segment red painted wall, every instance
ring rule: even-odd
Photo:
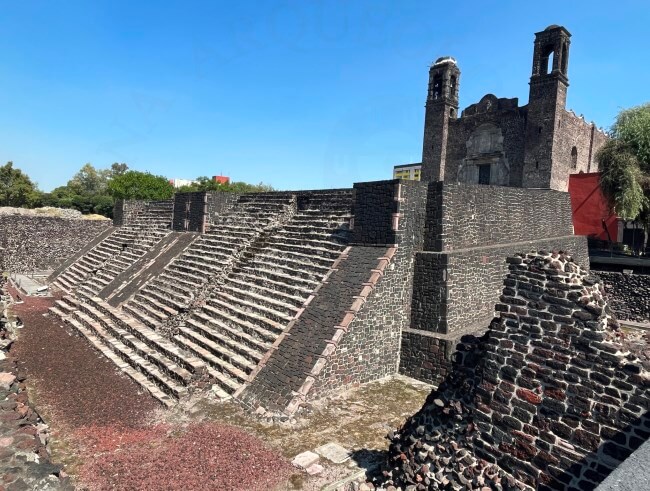
[[[608,236],[603,227],[603,218],[612,241],[618,241],[617,235],[618,231],[617,216],[611,213],[607,202],[601,190],[599,182],[599,173],[570,174],[569,183],[569,190],[572,206],[574,229],[575,234],[595,237],[602,240],[608,240]]]

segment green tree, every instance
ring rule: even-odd
[[[646,229],[650,229],[650,103],[620,111],[611,130],[612,137],[597,153],[601,174],[600,182],[604,193],[619,216],[625,219],[635,221],[641,221]]]
[[[111,179],[108,183],[108,189],[111,196],[116,199],[127,199],[160,200],[172,198],[175,190],[166,177],[153,175],[147,172],[142,172],[130,170]]]
[[[0,168],[0,206],[28,207],[39,200],[40,194],[36,186],[27,175],[19,169],[13,167],[13,162],[9,162]]]
[[[188,186],[184,186],[177,190],[180,192],[199,192],[207,191],[243,193],[262,192],[266,192],[275,191],[272,186],[262,183],[255,185],[242,182],[238,182],[220,183],[205,176],[199,176],[194,184]]]
[[[105,193],[108,179],[108,172],[99,170],[99,172],[92,164],[87,163],[78,171],[68,183],[67,185],[76,195],[92,195]]]

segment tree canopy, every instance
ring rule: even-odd
[[[38,191],[36,186],[27,175],[19,169],[13,167],[13,162],[9,162],[0,168],[0,206],[22,207],[29,206],[38,201]]]
[[[650,228],[650,102],[642,105],[621,111],[611,129],[612,138],[600,149],[597,155],[601,173],[601,186],[610,203],[620,217],[629,220],[641,221],[646,229]]]
[[[11,161],[0,167],[0,206],[33,207],[47,206],[76,209],[85,214],[96,213],[112,218],[114,199],[162,200],[171,198],[175,191],[186,192],[209,191],[242,193],[274,191],[272,187],[262,183],[255,185],[242,182],[236,182],[221,184],[205,176],[197,178],[194,184],[175,190],[166,177],[144,172],[129,170],[127,163],[113,163],[110,168],[100,169],[94,167],[91,163],[87,163],[63,186],[58,187],[48,193],[40,191],[25,173],[14,167]]]
[[[201,176],[196,179],[196,182],[190,185],[180,187],[177,191],[182,192],[212,191],[221,192],[247,193],[256,192],[267,192],[275,190],[272,186],[261,183],[255,185],[242,182],[237,182],[220,183],[205,176]]]
[[[116,199],[162,200],[171,198],[174,193],[174,189],[168,179],[162,176],[158,176],[145,172],[134,171],[132,170],[123,173],[112,178],[108,183],[108,189],[111,196]]]

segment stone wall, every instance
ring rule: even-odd
[[[400,180],[388,180],[354,184],[355,196],[353,234],[352,243],[368,245],[391,245],[396,243],[396,227],[394,220],[398,213],[399,201],[396,191]]]
[[[542,238],[561,237],[573,234],[572,213],[569,193],[549,190],[512,188],[501,186],[493,186],[431,183],[427,205],[427,227],[424,249],[431,251],[444,251],[536,240]]]
[[[374,380],[397,373],[399,364],[401,330],[409,326],[413,271],[414,264],[412,260],[415,251],[421,249],[425,214],[425,210],[422,206],[427,192],[427,183],[411,181],[402,181],[396,193],[399,197],[399,219],[396,234],[397,248],[389,266],[385,269],[381,278],[356,316],[317,380],[310,396],[317,397],[333,390]]]
[[[600,271],[593,271],[593,273],[600,277],[603,283],[608,299],[610,305],[617,318],[621,320],[627,320],[641,322],[650,322],[650,275],[632,274],[628,274],[616,272]]]
[[[82,248],[96,236],[112,225],[111,220],[66,219],[62,218],[13,215],[1,215],[0,220],[0,270],[16,273],[24,273],[40,270],[52,269]]]
[[[137,215],[146,209],[147,201],[139,200],[122,200],[120,199],[115,202],[113,210],[113,226],[122,226],[129,225]]]

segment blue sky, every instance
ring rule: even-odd
[[[223,173],[236,180],[268,183],[279,189],[306,189],[350,186],[353,182],[390,178],[392,165],[420,160],[428,65],[441,54],[455,56],[461,69],[460,108],[478,101],[486,93],[519,98],[522,105],[527,102],[534,33],[553,23],[566,26],[573,35],[570,50],[568,108],[607,128],[619,109],[649,101],[650,61],[648,33],[650,7],[646,1],[432,1],[295,1],[255,2],[115,0],[105,1],[0,0],[0,163],[11,160],[47,190],[65,183],[86,161],[103,168],[118,160],[132,168],[172,177],[190,178]]]

